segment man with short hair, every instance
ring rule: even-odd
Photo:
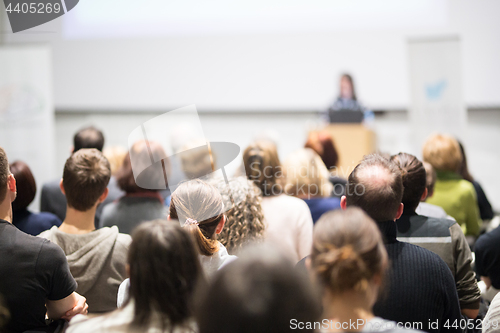
[[[348,178],[346,194],[341,200],[341,207],[345,209],[350,206],[356,206],[362,208],[369,216],[375,220],[382,234],[391,264],[388,276],[387,290],[374,307],[374,314],[383,318],[410,325],[420,322],[421,327],[411,326],[427,332],[460,331],[460,308],[452,274],[444,261],[437,255],[426,249],[407,243],[399,242],[396,237],[397,233],[396,221],[403,212],[403,206],[401,202],[403,195],[403,183],[399,168],[391,162],[378,155],[368,155],[358,164]]]
[[[88,308],[85,298],[74,292],[77,286],[69,270],[68,264],[62,250],[56,245],[44,239],[25,234],[12,225],[12,209],[11,204],[16,196],[16,182],[14,176],[10,173],[6,152],[0,147],[0,293],[4,296],[11,318],[7,327],[8,331],[19,332],[46,327],[45,315],[52,319],[69,319],[79,313],[86,314]]]
[[[415,156],[404,153],[400,153],[391,157],[391,160],[403,170],[403,180],[404,190],[402,202],[404,206],[403,215],[396,221],[398,232],[397,240],[411,243],[427,249],[439,255],[446,263],[453,274],[460,302],[461,313],[474,320],[478,315],[480,303],[480,291],[476,281],[475,274],[471,267],[472,259],[470,248],[460,226],[456,221],[445,218],[436,218],[419,215],[414,211],[421,201],[427,194],[428,190],[426,186],[426,170],[423,164]]]
[[[60,177],[43,185],[41,193],[40,206],[40,211],[53,213],[58,216],[60,220],[64,220],[66,213],[66,198],[60,189]],[[102,151],[104,144],[104,135],[100,130],[92,126],[79,130],[75,135],[74,134],[72,153],[74,153],[81,149],[92,148]],[[109,192],[107,199],[98,208],[95,215],[95,226],[99,226],[99,221],[104,205],[117,199],[124,194],[118,187],[114,178],[111,178],[108,186]]]
[[[39,235],[59,245],[66,254],[69,264],[70,271],[78,283],[77,291],[86,297],[91,313],[107,312],[116,309],[116,302],[119,284],[126,278],[126,266],[128,249],[132,239],[129,235],[121,234],[116,226],[102,228],[95,231],[94,218],[98,205],[105,200],[108,194],[107,186],[111,175],[109,162],[98,149],[80,149],[69,157],[65,165],[60,187],[67,199],[66,217],[59,228],[55,226]]]

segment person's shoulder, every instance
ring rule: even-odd
[[[60,191],[60,185],[59,187],[60,181],[60,179],[55,179],[50,181],[49,181],[43,184],[42,188],[42,192],[44,190],[52,191],[56,189]]]
[[[58,227],[54,226],[49,229],[42,232],[36,237],[38,237],[50,240],[53,236],[57,229],[57,228]]]
[[[404,242],[399,242],[401,249],[401,254],[402,254],[410,259],[423,263],[423,262],[432,263],[436,266],[447,266],[445,262],[438,255],[431,251],[420,246]]]
[[[475,250],[480,249],[480,250],[485,247],[491,247],[498,248],[497,244],[500,242],[500,226],[491,231],[484,234],[479,237],[475,243],[474,248],[475,246]],[[499,250],[500,252],[500,247]]]
[[[417,215],[418,216],[425,219],[425,223],[434,228],[444,229],[448,229],[458,223],[454,220],[453,220],[446,218],[441,218],[429,216]]]

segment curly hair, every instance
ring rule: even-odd
[[[249,243],[256,242],[262,240],[265,230],[264,218],[261,206],[261,200],[260,191],[256,185],[245,177],[238,177],[229,181],[229,187],[226,183],[220,182],[217,187],[220,189],[225,207],[233,207],[226,212],[226,222],[222,232],[218,235],[218,239],[227,249],[231,253],[236,253]]]

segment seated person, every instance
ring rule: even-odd
[[[162,147],[159,143],[141,140],[135,143],[132,147],[130,152],[126,156],[122,166],[117,172],[116,176],[118,185],[126,194],[122,197],[104,207],[100,221],[100,227],[110,227],[116,225],[122,233],[130,234],[132,230],[142,222],[149,221],[162,218],[166,218],[166,211],[164,205],[164,199],[158,190],[160,183],[164,188],[166,184],[163,173],[159,174],[155,168],[148,168],[151,164],[151,159],[149,153],[149,148],[153,156],[160,157],[166,156]],[[139,176],[149,184],[153,188],[143,188],[138,185]],[[165,157],[166,174],[169,175],[169,168],[168,159]],[[138,175],[134,175],[133,166],[137,170],[144,170]],[[131,152],[133,156],[133,162],[131,158]]]
[[[196,315],[200,333],[216,332],[221,333],[280,333],[297,331],[304,332],[316,332],[311,324],[319,319],[320,311],[320,302],[306,275],[294,269],[293,263],[280,253],[266,246],[260,246],[247,251],[243,257],[217,272],[211,285],[200,297],[197,308]]]
[[[178,220],[181,225],[192,235],[199,253],[198,257],[205,275],[208,279],[218,270],[237,258],[235,255],[229,255],[225,247],[215,238],[223,230],[226,219],[224,212],[224,207],[221,195],[215,187],[199,179],[193,179],[178,186],[172,195],[168,220]],[[117,306],[121,307],[128,296],[130,282],[128,278],[121,285],[118,294]]]
[[[425,332],[440,332],[445,330],[461,332],[459,327],[444,327],[445,323],[459,322],[461,317],[458,297],[453,276],[445,262],[437,255],[424,248],[397,240],[397,227],[395,222],[403,214],[403,184],[400,169],[393,163],[378,155],[367,155],[355,168],[348,178],[347,196],[341,198],[341,208],[358,207],[363,209],[377,224],[382,234],[390,263],[387,288],[384,297],[376,302],[373,309],[375,315],[390,320],[403,323],[422,323],[437,322],[436,327],[422,327]]]
[[[328,320],[328,327],[325,331],[341,327],[346,331],[353,332],[372,332],[376,331],[397,332],[401,330],[394,322],[375,316],[372,309],[377,299],[389,266],[388,257],[380,232],[373,220],[369,217],[359,208],[352,207],[342,211],[330,212],[323,215],[315,226],[313,242],[313,249],[310,259],[310,266],[323,292],[323,318]],[[354,327],[347,325],[351,322],[355,322]]]
[[[310,210],[314,224],[320,218],[323,213],[331,210],[340,209],[340,199],[331,196],[333,187],[328,178],[328,171],[320,157],[312,149],[304,148],[290,154],[284,164],[286,178],[285,193],[292,195],[305,201]]]
[[[492,301],[490,305],[487,313],[482,323],[482,333],[498,333],[500,330],[500,294],[496,294]]]
[[[225,207],[232,207],[226,213],[226,221],[224,227],[221,232],[217,237],[218,241],[226,247],[229,254],[236,254],[250,244],[254,242],[259,242],[263,240],[265,229],[264,219],[261,204],[261,199],[258,188],[250,181],[245,177],[238,177],[230,180],[228,186],[223,180],[218,183],[218,188],[221,192],[223,202]]]
[[[14,176],[10,173],[6,152],[0,147],[0,295],[4,296],[5,304],[10,313],[10,320],[5,329],[9,332],[23,332],[29,330],[48,328],[45,318],[47,313],[49,319],[69,319],[79,313],[86,313],[88,308],[85,298],[74,292],[77,286],[75,281],[71,275],[66,258],[60,247],[44,239],[28,235],[12,225],[12,209],[11,204],[16,196],[16,182]]]
[[[426,172],[426,179],[427,197],[423,198],[417,207],[416,212],[419,216],[420,215],[437,218],[449,218],[455,220],[450,216],[449,216],[443,208],[426,202],[427,199],[433,196],[434,192],[435,185],[437,178],[437,174],[432,165],[424,161],[421,161],[424,167]]]
[[[81,149],[69,157],[66,162],[61,183],[61,190],[67,198],[66,218],[59,228],[53,227],[39,235],[49,240],[62,248],[68,259],[70,270],[78,285],[77,292],[86,297],[91,313],[107,312],[116,309],[116,297],[120,283],[126,278],[126,256],[131,239],[129,235],[120,234],[117,227],[107,227],[95,230],[94,219],[97,206],[105,200],[108,193],[107,187],[111,174],[109,162],[100,151],[93,149]]]
[[[88,319],[82,315],[72,319],[66,333],[108,332],[161,332],[184,333],[197,332],[193,318],[192,307],[194,293],[199,282],[203,281],[201,268],[197,256],[197,251],[189,234],[175,222],[171,222],[163,220],[157,220],[142,224],[134,230],[128,256],[128,260],[130,280],[130,299],[127,299],[125,306],[107,315]]]
[[[466,236],[477,237],[479,234],[481,223],[475,190],[473,185],[468,181],[463,179],[459,173],[462,162],[462,157],[459,145],[456,139],[448,135],[437,134],[430,137],[423,146],[423,159],[434,167],[437,173],[437,179],[433,196],[427,200],[427,202],[441,207],[458,222]]]
[[[339,157],[331,135],[327,132],[310,132],[306,143],[304,147],[314,150],[321,158],[329,172],[329,180],[333,186],[332,196],[340,198],[345,194],[345,189],[346,183],[345,176],[341,174],[341,170],[338,169],[338,163]]]
[[[53,213],[58,216],[61,221],[66,217],[66,198],[60,189],[60,180],[59,178],[43,185],[41,194],[40,207],[40,211]],[[104,144],[104,135],[100,130],[92,126],[80,129],[74,136],[73,141],[73,146],[71,149],[71,154],[79,150],[79,149],[92,148],[102,151]],[[123,195],[122,191],[117,187],[115,179],[112,177],[108,185],[109,190],[107,199],[100,205],[98,207],[96,211],[95,222],[96,227],[99,226],[99,221],[103,207],[107,204],[112,202]]]
[[[248,145],[243,154],[243,160],[247,178],[255,183],[260,190],[262,197],[262,206],[266,228],[265,241],[276,246],[287,256],[292,260],[297,262],[311,253],[312,235],[313,223],[310,211],[306,203],[302,200],[285,194],[284,189],[285,181],[282,168],[275,145],[268,141],[259,141]]]
[[[475,319],[478,314],[480,302],[480,291],[476,282],[475,274],[472,268],[472,256],[470,248],[460,227],[454,220],[434,218],[415,214],[415,210],[421,199],[427,195],[426,180],[426,172],[424,166],[415,156],[404,153],[400,153],[391,157],[392,161],[401,168],[404,188],[402,203],[404,204],[404,210],[402,216],[397,220],[398,240],[408,242],[425,248],[437,254],[446,262],[454,277],[462,313],[469,318]]]
[[[480,236],[477,240],[474,246],[475,258],[475,265],[476,271],[480,278],[486,285],[485,295],[487,299],[491,300],[496,295],[500,289],[500,248],[498,244],[500,243],[500,226],[491,231]]]
[[[13,214],[13,224],[20,230],[28,234],[35,236],[44,231],[49,229],[53,226],[58,227],[62,222],[56,215],[47,212],[33,213],[27,209],[28,207],[35,197],[36,193],[36,183],[29,167],[23,161],[16,161],[10,164],[10,169],[16,180],[17,192],[17,196],[12,204]]]
[[[491,220],[494,216],[493,210],[491,205],[484,191],[479,183],[473,178],[468,169],[467,160],[465,153],[465,149],[460,141],[458,141],[462,157],[462,163],[460,168],[459,173],[462,177],[464,179],[472,183],[474,187],[476,194],[480,216],[481,220]]]

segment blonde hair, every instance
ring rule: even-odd
[[[326,197],[330,196],[334,186],[329,182],[329,173],[324,163],[319,155],[313,150],[309,148],[304,148],[299,150],[298,150],[289,155],[284,164],[285,168],[286,179],[285,192],[290,195],[297,196],[308,196],[306,197],[317,196]]]
[[[124,162],[125,156],[127,155],[127,151],[124,147],[120,146],[111,146],[113,147],[108,147],[103,150],[103,154],[108,160],[110,164],[111,172],[112,175],[114,176],[119,169],[120,169]]]
[[[312,267],[322,285],[334,294],[340,294],[347,291],[367,292],[368,284],[377,274],[383,279],[388,265],[388,256],[378,226],[362,209],[355,207],[350,207],[345,210],[334,211],[324,214],[316,223],[313,236],[313,247],[311,257]]]
[[[428,138],[423,147],[423,160],[429,163],[438,171],[447,171],[458,172],[462,162],[462,156],[458,142],[454,137],[444,134],[434,134]]]
[[[229,186],[224,182],[218,183],[221,190],[222,199],[225,207],[233,207],[226,212],[226,222],[223,230],[218,236],[218,240],[229,250],[227,251],[236,253],[249,243],[259,241],[263,238],[265,230],[264,218],[261,205],[260,191],[254,184],[245,177],[239,177],[229,181]]]
[[[178,220],[192,234],[201,254],[206,256],[210,256],[219,251],[219,244],[215,237],[215,232],[218,225],[223,217],[224,207],[221,195],[215,187],[199,179],[194,179],[181,184],[172,194],[169,212],[170,218]],[[197,223],[188,223],[193,220]]]
[[[243,156],[245,171],[248,179],[254,182],[261,191],[263,196],[271,196],[283,193],[283,177],[281,164],[277,152],[276,145],[268,141],[258,141],[251,144],[245,149]]]

